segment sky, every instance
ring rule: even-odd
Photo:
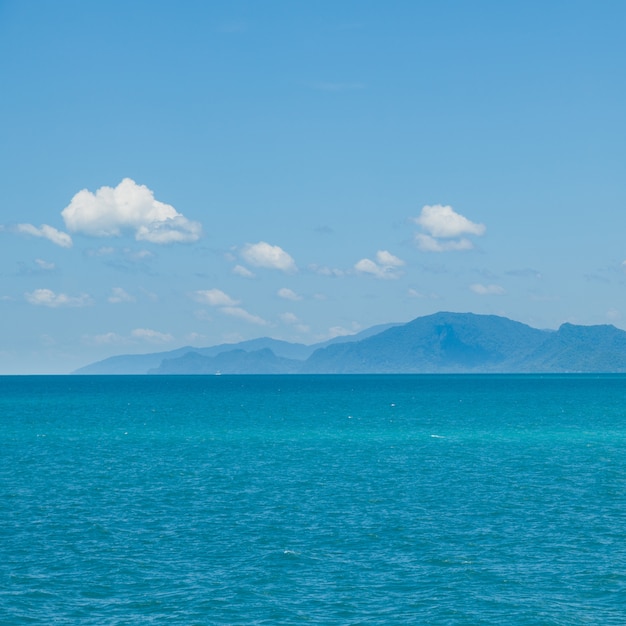
[[[187,345],[200,347],[266,336],[309,344],[383,323],[405,322],[440,310],[502,315],[538,328],[558,328],[561,323],[626,325],[626,4],[620,0],[476,1],[365,0],[169,1],[0,0],[0,374],[62,374],[112,355],[164,351]]]

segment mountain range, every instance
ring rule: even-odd
[[[80,368],[74,374],[261,374],[438,373],[558,373],[581,372],[626,372],[626,332],[611,325],[583,326],[566,323],[557,330],[540,330],[501,316],[464,313],[442,312],[418,318],[404,324],[387,324],[370,328],[357,334],[312,345],[291,343],[266,337],[234,344],[225,344],[204,348],[183,347],[173,351],[138,355],[115,356]]]

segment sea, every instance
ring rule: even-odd
[[[626,377],[621,375],[425,375],[223,376],[0,376],[0,625],[213,625],[246,624],[626,625]]]

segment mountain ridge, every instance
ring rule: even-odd
[[[266,337],[233,344],[225,344],[204,348],[181,348],[168,352],[112,357],[77,370],[77,374],[118,373],[158,374],[297,374],[436,373],[523,373],[626,372],[626,332],[611,325],[580,326],[566,323],[556,330],[541,330],[502,316],[467,313],[440,312],[420,317],[403,324],[390,324],[373,327],[358,334],[308,346],[286,342]],[[126,371],[109,371],[121,365]]]

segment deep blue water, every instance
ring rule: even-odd
[[[210,376],[206,377],[0,377],[0,624],[558,624],[626,625],[626,376]]]

